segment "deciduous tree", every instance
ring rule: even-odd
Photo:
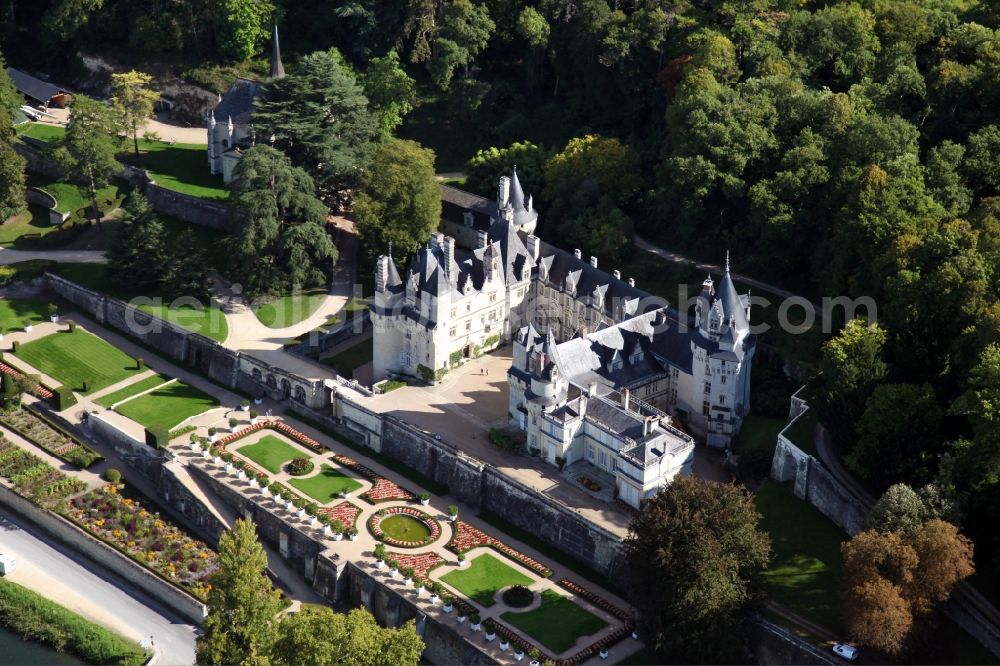
[[[370,254],[386,253],[391,243],[393,251],[403,255],[411,253],[427,241],[430,234],[440,224],[441,206],[440,189],[434,177],[434,152],[412,141],[395,139],[380,145],[362,180],[361,190],[356,199],[354,208],[355,224],[359,237]]]
[[[280,637],[274,645],[271,661],[277,666],[296,666],[300,664],[326,664],[330,666],[380,666],[384,664],[403,666],[417,666],[425,645],[417,633],[412,619],[400,628],[382,628],[376,622],[372,614],[364,609],[358,608],[345,613],[338,613],[325,606],[306,606],[301,611],[283,620],[279,628]]]
[[[625,545],[630,581],[630,597],[639,615],[639,627],[646,643],[661,658],[674,663],[732,663],[743,656],[747,642],[747,613],[762,597],[762,575],[770,556],[770,539],[758,526],[760,516],[745,490],[736,486],[678,476],[669,486],[647,501],[633,519]]]
[[[216,4],[216,18],[222,51],[230,60],[243,61],[259,53],[270,32],[270,28],[277,14],[277,7],[269,0],[219,0]]]
[[[540,196],[543,188],[545,164],[551,156],[550,152],[543,147],[529,141],[516,142],[505,148],[492,147],[480,150],[467,162],[465,189],[495,199],[500,176],[510,176],[514,167],[518,167],[518,176],[525,194]]]
[[[368,100],[371,111],[375,114],[379,136],[383,141],[388,140],[396,129],[413,108],[417,100],[415,82],[402,67],[398,55],[394,49],[384,56],[373,58],[363,76],[364,93]]]
[[[939,519],[930,519],[916,530],[910,540],[919,560],[919,564],[908,595],[914,611],[918,613],[928,613],[934,606],[947,600],[958,583],[974,573],[973,556],[973,544],[969,539],[960,533],[955,525]]]

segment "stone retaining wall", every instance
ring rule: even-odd
[[[49,537],[66,545],[75,551],[81,553],[100,567],[117,575],[163,604],[188,622],[199,625],[203,622],[207,609],[200,601],[146,569],[123,554],[83,530],[61,516],[45,510],[19,495],[5,485],[0,484],[0,505],[34,524]]]
[[[26,187],[25,192],[25,196],[26,200],[29,205],[34,205],[47,209],[49,220],[49,224],[55,226],[62,224],[69,216],[70,212],[61,212],[55,209],[58,203],[55,197],[51,194],[40,188],[34,187]]]
[[[225,204],[168,189],[158,185],[153,181],[149,181],[144,188],[144,192],[152,207],[158,212],[175,217],[196,225],[222,230],[227,229],[231,209]]]

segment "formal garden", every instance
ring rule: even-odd
[[[7,439],[0,437],[0,477],[9,481],[18,493],[39,505],[49,509],[56,508],[69,497],[83,491],[86,487],[81,481],[58,470],[36,456],[26,451]]]
[[[178,380],[174,380],[164,384],[151,391],[126,400],[115,407],[115,411],[153,431],[164,431],[173,429],[186,420],[219,406],[218,400],[198,389]]]
[[[488,553],[484,553],[473,560],[469,566],[447,573],[440,579],[484,608],[494,606],[496,593],[507,587],[516,585],[527,586],[534,582],[532,578],[522,573]]]
[[[0,421],[4,425],[24,438],[47,452],[80,468],[85,469],[102,460],[103,457],[84,443],[76,436],[61,428],[30,406],[25,406],[18,409],[9,409],[0,411]]]
[[[107,408],[113,408],[118,404],[128,399],[161,386],[170,380],[171,378],[155,373],[150,376],[131,383],[117,390],[99,397],[93,401],[100,406]]]
[[[568,597],[553,590],[543,590],[541,594],[541,603],[536,609],[521,612],[509,611],[499,615],[502,620],[524,632],[553,652],[560,653],[572,647],[580,637],[592,635],[607,627],[608,623],[585,609]]]
[[[322,504],[330,502],[343,494],[348,494],[362,487],[360,483],[328,464],[323,464],[317,474],[311,477],[290,479],[289,484],[301,492]]]
[[[292,444],[272,435],[266,435],[257,442],[243,446],[235,450],[240,454],[270,472],[276,474],[280,472],[285,464],[301,455],[301,450]]]
[[[137,361],[117,348],[77,326],[74,330],[62,330],[30,342],[19,345],[15,351],[16,356],[40,372],[55,379],[79,393],[88,394],[110,386],[142,371]]]

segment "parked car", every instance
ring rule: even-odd
[[[848,643],[836,642],[832,649],[835,654],[849,662],[853,662],[857,660],[859,655],[858,649]]]
[[[12,572],[16,566],[16,560],[14,556],[0,553],[0,575],[6,575]]]

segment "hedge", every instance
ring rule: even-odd
[[[170,440],[170,434],[168,430],[163,429],[151,430],[147,428],[145,431],[145,441],[148,446],[155,448],[166,448]]]
[[[71,388],[64,385],[61,385],[54,390],[54,396],[53,400],[55,404],[56,411],[62,411],[71,407],[77,403],[77,400]]]
[[[0,623],[28,640],[41,642],[58,650],[75,654],[89,664],[111,664],[125,666],[139,666],[147,660],[147,654],[139,646],[24,587],[0,578]]]

